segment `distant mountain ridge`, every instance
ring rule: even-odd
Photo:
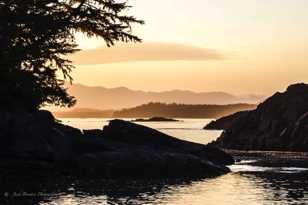
[[[102,110],[113,109],[121,109],[125,108],[132,107],[153,102],[169,103],[188,104],[194,105],[199,104],[213,104],[220,105],[244,103],[256,104],[262,101],[266,97],[262,96],[251,95],[243,96],[237,96],[224,92],[196,92],[184,90],[175,90],[159,92],[151,92],[134,90],[124,87],[111,88],[99,87],[92,87],[79,84],[76,84],[69,87],[68,92],[77,98],[77,103],[76,107],[89,108]]]

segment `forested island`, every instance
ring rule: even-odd
[[[213,118],[215,119],[224,116],[232,114],[236,112],[255,109],[258,105],[248,104],[244,104],[222,105],[196,105],[176,104],[154,103],[146,104],[132,108],[119,110],[113,113],[113,117],[118,118],[138,118],[136,117],[145,118],[149,118],[155,116],[170,118]]]

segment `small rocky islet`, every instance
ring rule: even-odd
[[[2,142],[0,145],[0,171],[2,176],[14,169],[14,173],[22,174],[35,173],[39,175],[62,174],[80,177],[101,178],[147,178],[176,177],[208,177],[217,176],[229,172],[229,169],[225,166],[234,162],[232,157],[219,149],[209,146],[185,141],[172,137],[150,128],[130,122],[119,120],[113,120],[106,126],[102,129],[94,130],[81,130],[59,123],[49,111],[39,110],[33,112],[11,111],[1,110],[0,127],[2,131],[0,135]]]
[[[139,118],[131,121],[134,122],[179,122],[180,120],[175,119],[171,118],[159,117],[153,117],[149,118]]]

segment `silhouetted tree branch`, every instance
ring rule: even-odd
[[[76,32],[80,32],[85,33],[89,38],[94,36],[103,38],[108,46],[112,46],[116,41],[129,42],[141,42],[140,38],[132,34],[132,24],[143,24],[143,21],[139,20],[132,16],[124,14],[130,7],[126,1],[118,2],[114,0],[0,0],[0,80],[0,104],[7,106],[23,106],[29,109],[35,109],[46,104],[52,104],[60,106],[71,106],[75,103],[75,99],[68,94],[64,86],[64,80],[73,81],[70,74],[74,67],[71,61],[67,59],[67,55],[78,51],[75,36]],[[63,79],[59,78],[59,71],[62,73]]]

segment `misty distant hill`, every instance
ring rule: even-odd
[[[181,90],[176,90],[160,92],[151,92],[132,90],[125,87],[112,88],[96,87],[92,87],[76,84],[69,88],[69,93],[75,96],[78,101],[76,107],[89,108],[102,110],[115,109],[119,109],[138,106],[138,105],[145,104],[152,102],[170,103],[187,104],[195,105],[198,104],[214,104],[221,105],[242,103],[246,103],[255,104],[261,102],[264,98],[264,96],[249,95],[247,96],[238,96],[232,95],[228,93],[222,92],[196,92]]]

